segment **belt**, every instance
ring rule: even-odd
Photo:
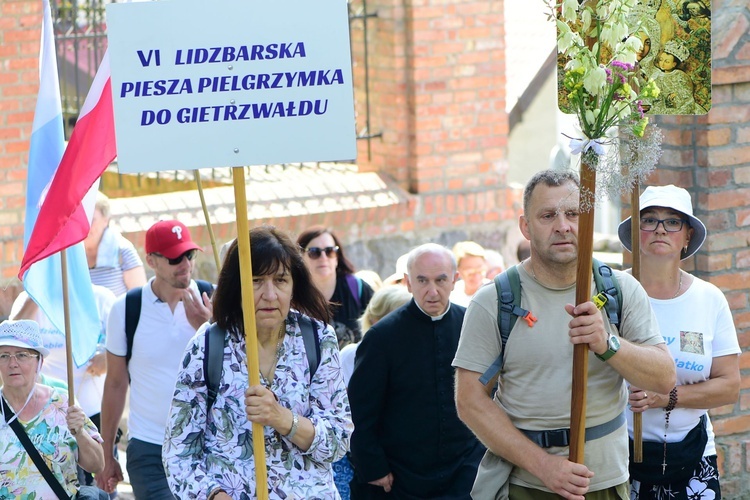
[[[528,438],[542,448],[559,447],[569,446],[570,442],[570,428],[539,431],[520,429]],[[613,432],[621,427],[626,421],[624,409],[620,414],[608,422],[585,429],[585,441],[589,441],[601,438]]]

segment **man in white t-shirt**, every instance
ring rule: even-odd
[[[645,390],[663,393],[675,385],[675,366],[662,338],[645,291],[629,274],[614,272],[621,289],[622,313],[619,331],[606,320],[606,314],[590,301],[574,306],[578,256],[579,183],[572,171],[541,171],[530,180],[524,192],[524,213],[519,222],[521,232],[530,241],[531,257],[517,266],[521,287],[520,307],[536,316],[537,321],[516,321],[502,353],[505,361],[496,382],[481,383],[480,377],[501,353],[496,287],[485,286],[476,293],[467,311],[453,365],[456,369],[456,400],[459,416],[487,447],[472,490],[472,498],[501,498],[501,491],[511,499],[542,499],[563,497],[570,500],[627,500],[628,496],[628,438],[624,412],[628,400],[624,379]],[[569,434],[573,347],[579,343],[589,346],[585,457],[582,465],[568,460],[568,438],[559,439]]]
[[[97,477],[98,487],[112,492],[123,476],[119,464],[113,457],[116,430],[123,412],[129,381],[131,390],[128,427],[127,468],[135,499],[153,500],[172,499],[163,468],[161,454],[167,420],[178,371],[186,345],[201,325],[210,319],[212,310],[208,294],[200,294],[195,281],[191,279],[194,268],[194,259],[200,247],[192,241],[188,228],[178,220],[159,221],[147,231],[145,246],[147,263],[154,271],[155,277],[140,289],[140,314],[132,342],[131,357],[127,361],[128,347],[125,326],[127,294],[118,298],[111,310],[107,330],[107,374],[102,405],[102,434],[105,452],[105,468]]]

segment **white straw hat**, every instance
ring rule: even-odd
[[[0,323],[0,346],[11,346],[31,349],[40,353],[42,357],[46,357],[49,353],[48,349],[44,347],[41,338],[39,327],[36,321],[30,320],[7,320]]]
[[[648,186],[639,198],[641,210],[651,207],[661,207],[673,209],[687,216],[689,225],[694,231],[686,250],[682,250],[681,260],[688,258],[697,252],[705,241],[707,232],[705,226],[693,213],[691,197],[687,190],[671,185],[665,186]],[[632,252],[631,218],[627,217],[618,227],[618,235],[622,244],[627,250]]]

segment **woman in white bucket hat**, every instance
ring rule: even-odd
[[[676,362],[677,386],[668,394],[654,394],[631,386],[629,401],[632,412],[626,412],[631,438],[633,434],[632,416],[635,412],[643,414],[643,463],[635,464],[631,456],[631,499],[645,500],[663,498],[678,500],[692,498],[721,498],[714,433],[706,410],[737,401],[740,385],[738,340],[727,300],[717,287],[682,270],[680,262],[696,253],[705,241],[706,227],[693,213],[690,194],[684,189],[671,185],[647,187],[640,198],[640,230],[641,284],[648,293],[652,307],[658,319],[661,332]],[[624,247],[632,252],[631,221],[629,217],[620,224],[618,233]]]
[[[37,383],[44,357],[49,354],[49,350],[44,348],[37,323],[30,320],[0,322],[0,375],[2,382],[0,405],[2,416],[0,423],[0,491],[0,498],[26,498],[31,495],[38,499],[55,499],[61,497],[55,488],[62,488],[68,497],[75,496],[80,490],[77,475],[77,465],[92,473],[98,472],[103,468],[104,460],[101,438],[96,428],[79,407],[68,405],[67,395],[47,386]],[[14,428],[26,434],[51,472],[58,484],[54,485],[48,482],[32,460]],[[80,498],[93,498],[83,494]],[[85,489],[86,494],[96,493]]]

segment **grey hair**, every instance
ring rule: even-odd
[[[411,275],[411,270],[416,260],[424,254],[432,253],[447,256],[450,260],[452,273],[455,274],[457,270],[457,263],[455,255],[447,248],[436,243],[425,243],[411,250],[408,255],[407,264],[407,274]]]
[[[528,182],[524,188],[523,199],[523,203],[524,213],[528,212],[531,197],[537,185],[542,184],[551,187],[557,187],[569,182],[573,183],[576,187],[580,188],[580,183],[576,174],[571,170],[557,170],[547,169],[536,173]]]

